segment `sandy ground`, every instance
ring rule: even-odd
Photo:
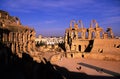
[[[69,59],[65,58],[62,58],[62,59],[52,63],[61,67],[64,67],[70,71],[75,72],[79,72],[86,73],[88,75],[105,76],[114,76],[115,73],[116,75],[116,72],[119,76],[120,72],[120,61],[106,61],[91,59],[77,58],[78,59],[68,58]],[[85,66],[77,63],[82,63],[87,64],[94,67],[94,66],[104,70],[105,68],[106,71],[110,71],[111,72],[109,73],[104,73],[106,72],[99,71],[96,69],[88,67],[90,66]],[[81,67],[81,69],[77,69],[80,67]],[[112,71],[114,73],[110,74]]]

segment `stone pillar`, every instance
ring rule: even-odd
[[[0,17],[1,19],[2,15],[0,12]]]
[[[85,39],[85,32],[83,31],[82,30],[81,35],[82,39]]]
[[[89,29],[88,35],[88,39],[91,39],[92,35],[91,31]]]
[[[7,40],[6,35],[7,34],[3,33],[3,38],[2,39],[4,43],[6,40]]]
[[[85,46],[83,45],[81,45],[81,52],[84,52],[85,50]]]
[[[28,52],[31,51],[31,43],[29,41],[27,45],[27,50]]]
[[[8,40],[9,39],[8,41],[10,42],[11,40],[11,31],[9,34]]]
[[[80,46],[76,45],[76,51],[80,52],[79,51],[79,47]]]
[[[27,49],[26,43],[24,43],[23,46],[23,52],[27,53],[25,52],[27,52],[26,48]]]
[[[75,39],[78,39],[78,33],[79,32],[75,31]]]
[[[73,31],[72,30],[71,35],[72,40],[74,35]]]
[[[20,44],[20,51],[22,54],[23,50],[23,44]]]
[[[32,41],[32,48],[35,52],[35,43],[36,42]]]
[[[17,42],[16,44],[16,48],[15,46],[16,51],[14,52],[19,53],[18,47],[19,49],[18,44]]]
[[[13,42],[11,46],[12,53],[16,52],[15,51],[15,46]]]
[[[26,42],[25,38],[25,34],[23,32],[22,35],[22,39],[24,44]]]
[[[67,43],[65,46],[66,50],[66,52],[70,52],[70,47]]]
[[[67,42],[68,37],[68,33],[65,33],[65,42]]]
[[[100,39],[100,32],[98,31],[96,31],[95,34],[96,39]]]
[[[2,40],[4,43],[4,33],[1,35],[3,36]]]
[[[9,35],[9,39],[11,43],[13,40],[13,32],[10,32]]]
[[[26,31],[24,35],[25,37],[25,41],[26,43],[28,39],[27,38],[27,33]]]
[[[74,51],[75,51],[75,48],[73,43],[71,46],[71,50]]]

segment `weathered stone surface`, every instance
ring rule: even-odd
[[[35,56],[36,57],[38,56],[35,54],[34,53],[36,52],[35,47],[35,34],[36,34],[34,29],[32,28],[27,27],[29,26],[23,26],[20,22],[19,18],[18,17],[10,16],[9,13],[4,11],[0,10],[0,42],[1,42],[7,46],[12,50],[12,53],[17,55],[21,58],[22,57],[22,53],[27,53],[31,56],[33,56],[33,53]],[[35,58],[33,58],[36,60],[39,60]]]
[[[84,53],[87,55],[85,55],[85,58],[90,58],[103,59],[107,60],[105,59],[111,60],[111,59],[115,60],[119,60],[120,52],[120,39],[116,39],[115,40],[114,35],[111,28],[110,27],[105,31],[102,30],[104,29],[100,27],[96,21],[97,20],[92,20],[89,28],[85,28],[81,20],[77,21],[79,22],[77,24],[76,22],[72,20],[70,23],[70,27],[66,29],[65,34],[65,47],[67,54],[66,54],[68,58],[73,57],[71,58],[82,57],[80,56],[83,52]],[[75,53],[72,53],[70,52],[74,52]],[[77,53],[75,52],[79,52],[80,53]],[[79,24],[80,26],[80,27],[78,26]],[[86,54],[86,53],[88,53],[90,54]]]

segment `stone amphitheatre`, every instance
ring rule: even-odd
[[[8,12],[0,10],[0,44],[1,42],[0,50],[0,54],[1,60],[4,56],[4,62],[7,63],[8,63],[9,60],[7,59],[8,55],[9,57],[8,52],[11,51],[13,55],[17,56],[17,57],[22,59],[23,55],[23,54],[27,54],[34,59],[32,60],[38,62],[36,63],[40,63],[42,62],[46,63],[47,62],[43,59],[45,58],[52,63],[55,64],[55,62],[60,65],[62,65],[59,63],[63,60],[61,59],[65,59],[66,62],[70,62],[67,59],[71,59],[70,63],[72,60],[79,61],[75,59],[77,59],[82,58],[82,61],[84,61],[84,59],[89,59],[93,60],[94,59],[98,61],[104,61],[102,60],[109,61],[115,61],[119,62],[120,60],[120,39],[116,39],[112,30],[112,28],[108,27],[106,31],[100,26],[99,25],[96,20],[92,20],[90,24],[89,28],[85,28],[81,20],[80,20],[77,22],[73,20],[71,20],[69,28],[65,29],[65,33],[63,47],[55,46],[56,47],[52,49],[52,52],[48,47],[47,49],[44,45],[42,48],[45,49],[41,51],[35,44],[35,40],[36,36],[35,35],[36,33],[34,28],[31,28],[27,26],[22,25],[19,18],[14,16],[11,16]],[[46,51],[44,50],[48,49],[50,50]],[[9,59],[12,59],[12,56],[10,56],[11,58]],[[65,50],[61,49],[64,48]],[[57,50],[58,48],[59,50],[59,51]],[[64,79],[66,79],[65,77]]]

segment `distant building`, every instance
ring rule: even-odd
[[[42,35],[39,35],[38,38],[35,39],[36,45],[37,43],[41,43],[41,42],[46,44],[47,45],[55,45],[61,43],[65,42],[64,41],[64,38],[62,37],[42,37]]]

